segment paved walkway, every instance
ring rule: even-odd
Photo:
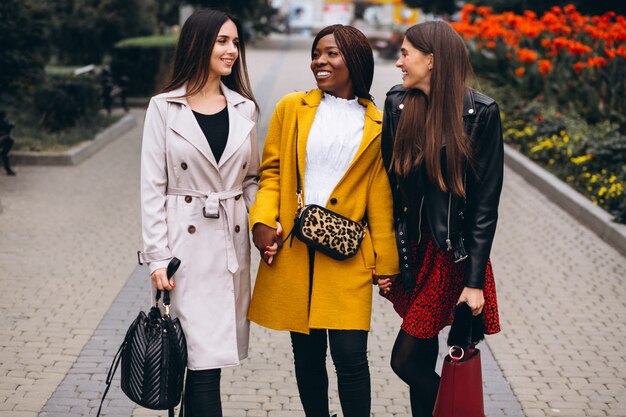
[[[129,322],[149,304],[147,272],[135,266],[134,252],[140,247],[138,179],[141,122],[138,126],[78,167],[17,167],[18,177],[0,177],[0,282],[4,288],[0,329],[0,417],[95,415],[107,368]],[[493,255],[504,332],[482,344],[487,416],[626,416],[626,374],[622,346],[626,345],[626,260],[511,171],[507,170],[499,227]],[[288,334],[252,326],[250,359],[241,367],[224,370],[222,388],[225,416],[303,416],[293,376]],[[315,86],[308,68],[308,40],[274,40],[250,49],[248,59],[253,85],[262,108],[261,132],[265,131],[275,102],[287,92]],[[373,391],[373,416],[410,416],[407,389],[389,369],[389,354],[400,322],[389,304],[376,295],[369,349]],[[114,384],[106,408],[106,416],[153,416],[166,414],[135,408]],[[400,78],[390,62],[377,63],[373,92],[379,106],[384,103],[384,92]],[[331,409],[340,412],[335,387],[331,383]],[[141,121],[142,111],[132,111]]]

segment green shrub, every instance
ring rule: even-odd
[[[97,114],[100,106],[100,93],[97,81],[92,77],[83,77],[79,78],[56,76],[49,76],[44,84],[34,91],[33,103],[43,129],[54,132],[74,126],[79,119],[93,117]]]
[[[173,60],[178,34],[167,35],[133,38],[123,40],[117,43],[112,53],[111,70],[114,78],[118,79],[122,76],[127,76],[129,80],[129,96],[147,97],[153,95],[164,86],[168,79],[171,64]]]

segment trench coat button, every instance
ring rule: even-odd
[[[238,225],[236,225],[234,229],[236,233],[239,233],[240,231],[240,226]]]
[[[247,166],[247,162],[244,162],[243,167],[242,165],[242,169],[244,169],[245,170]]]
[[[188,166],[185,162],[183,162],[181,163],[181,167],[183,170],[187,170]]]
[[[188,232],[191,234],[195,233],[196,229],[195,226],[191,225],[188,228]]]
[[[235,200],[239,200],[241,197],[241,195],[237,195],[236,197],[235,195]]]
[[[337,204],[337,199],[335,198],[331,198],[330,201],[330,203],[334,205],[335,204]]]
[[[192,201],[192,197],[190,196],[185,196],[185,199],[184,199],[186,203],[191,203]]]
[[[407,206],[406,208],[405,206],[403,209],[404,212],[407,212],[408,210]]]

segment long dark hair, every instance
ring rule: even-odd
[[[414,25],[406,31],[405,38],[417,49],[426,54],[433,54],[433,67],[431,76],[429,97],[417,89],[407,92],[395,137],[392,161],[392,168],[400,177],[407,177],[410,172],[424,163],[426,172],[430,181],[444,191],[450,190],[456,196],[465,196],[463,165],[467,161],[471,161],[471,147],[463,125],[463,109],[464,97],[468,90],[468,82],[473,73],[466,48],[462,39],[448,23],[441,21],[435,21]],[[444,177],[441,161],[443,138],[445,138],[446,168]]]
[[[203,9],[195,12],[187,19],[182,28],[176,49],[171,81],[162,91],[167,92],[177,89],[187,84],[186,97],[196,94],[204,87],[208,80],[209,74],[209,64],[212,51],[219,31],[224,23],[230,20],[236,25],[239,36],[239,43],[238,47],[239,55],[230,75],[221,77],[222,82],[230,89],[253,101],[258,108],[257,104],[251,89],[246,64],[244,39],[242,26],[236,18],[222,11],[211,9]]]
[[[369,42],[364,34],[354,27],[335,24],[324,28],[317,34],[313,42],[311,50],[311,59],[320,39],[326,35],[333,34],[340,52],[345,62],[350,74],[354,89],[354,92],[357,97],[373,100],[369,92],[372,84],[374,71],[374,64],[373,53]]]

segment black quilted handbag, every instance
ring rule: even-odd
[[[152,307],[147,315],[142,310],[130,326],[109,370],[106,381],[107,385],[97,414],[99,417],[103,402],[109,389],[120,360],[122,365],[121,378],[121,388],[128,398],[143,407],[155,410],[168,410],[170,417],[174,417],[174,409],[181,401],[187,358],[187,349],[184,334],[178,318],[172,319],[169,314],[170,300],[169,291],[163,291],[163,305],[166,313],[162,315],[158,305],[162,291],[157,290],[155,306]],[[174,275],[181,261],[174,257],[167,267],[168,278]]]

